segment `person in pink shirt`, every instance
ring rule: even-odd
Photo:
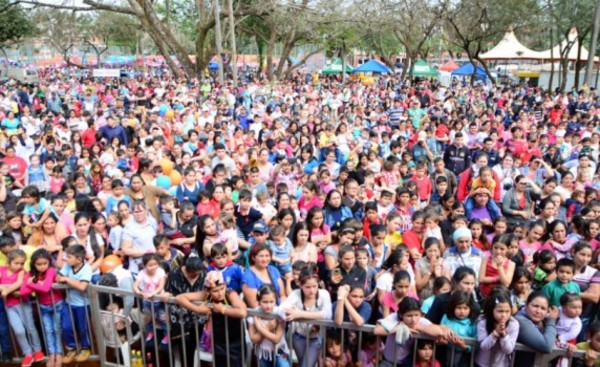
[[[533,254],[542,248],[542,244],[540,241],[544,233],[545,229],[545,225],[544,221],[538,221],[529,223],[526,237],[519,242],[519,248],[523,253],[525,257],[525,264],[530,264],[533,260]]]
[[[305,218],[307,214],[312,207],[316,207],[323,208],[323,204],[318,195],[318,188],[317,184],[313,181],[307,181],[304,185],[302,192],[302,196],[298,203],[298,208],[300,211],[302,217]]]
[[[53,260],[51,255],[46,249],[38,249],[31,255],[31,270],[29,278],[24,282],[21,288],[21,296],[27,295],[33,292],[37,295],[40,308],[46,343],[48,348],[50,365],[57,366],[57,363],[62,363],[62,343],[60,338],[61,332],[61,314],[64,303],[61,291],[51,288],[56,278],[56,270],[52,264]]]

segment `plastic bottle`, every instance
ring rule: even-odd
[[[146,359],[147,365],[149,367],[153,367],[152,360],[152,355],[149,351],[146,355]]]

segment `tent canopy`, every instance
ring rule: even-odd
[[[497,45],[487,52],[482,54],[481,58],[485,60],[537,60],[544,59],[544,52],[540,52],[529,49],[519,42],[512,30],[509,30],[504,36],[503,38]]]
[[[430,66],[426,61],[422,60],[418,60],[414,65],[412,75],[414,77],[434,77],[439,75],[439,72]]]
[[[464,65],[457,69],[452,72],[452,76],[469,76],[473,74],[473,70],[474,68],[472,63],[468,63]],[[486,73],[484,68],[478,65],[476,69],[476,77],[485,77]]]
[[[367,72],[378,73],[391,73],[391,70],[386,66],[379,62],[379,61],[371,59],[353,70],[353,73]]]
[[[450,72],[455,70],[461,67],[452,60],[449,61],[443,64],[439,67],[439,71],[443,71]]]
[[[342,62],[341,57],[334,61],[334,62],[327,66],[322,70],[322,74],[341,74],[342,72]],[[354,69],[347,63],[346,62],[345,71],[347,73],[351,73]]]
[[[561,56],[561,50],[565,50],[568,46],[570,42],[572,45],[568,53],[567,58],[570,61],[577,61],[578,49],[579,48],[578,33],[574,27],[570,32],[567,39],[564,40],[553,48],[540,53],[544,60],[552,60],[556,61],[560,60]],[[589,51],[582,45],[581,50],[580,61],[587,62],[589,55]],[[597,62],[600,60],[598,57],[594,57],[594,61]]]

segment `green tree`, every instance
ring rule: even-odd
[[[26,14],[24,10],[19,5],[13,5],[9,0],[0,0],[0,47],[4,52],[4,48],[15,44],[21,41],[23,38],[33,34],[36,32],[36,28],[34,24]]]

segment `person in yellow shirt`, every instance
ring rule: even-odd
[[[575,344],[578,350],[586,351],[584,359],[584,366],[589,367],[600,367],[600,321],[596,321],[588,325],[586,335],[588,341]]]
[[[24,251],[27,257],[24,266],[25,271],[30,271],[30,260],[31,256],[37,249],[36,247],[29,245],[24,245],[19,247],[14,239],[10,236],[2,235],[0,238],[0,267],[8,266],[8,260],[7,256],[9,252],[18,248]]]

